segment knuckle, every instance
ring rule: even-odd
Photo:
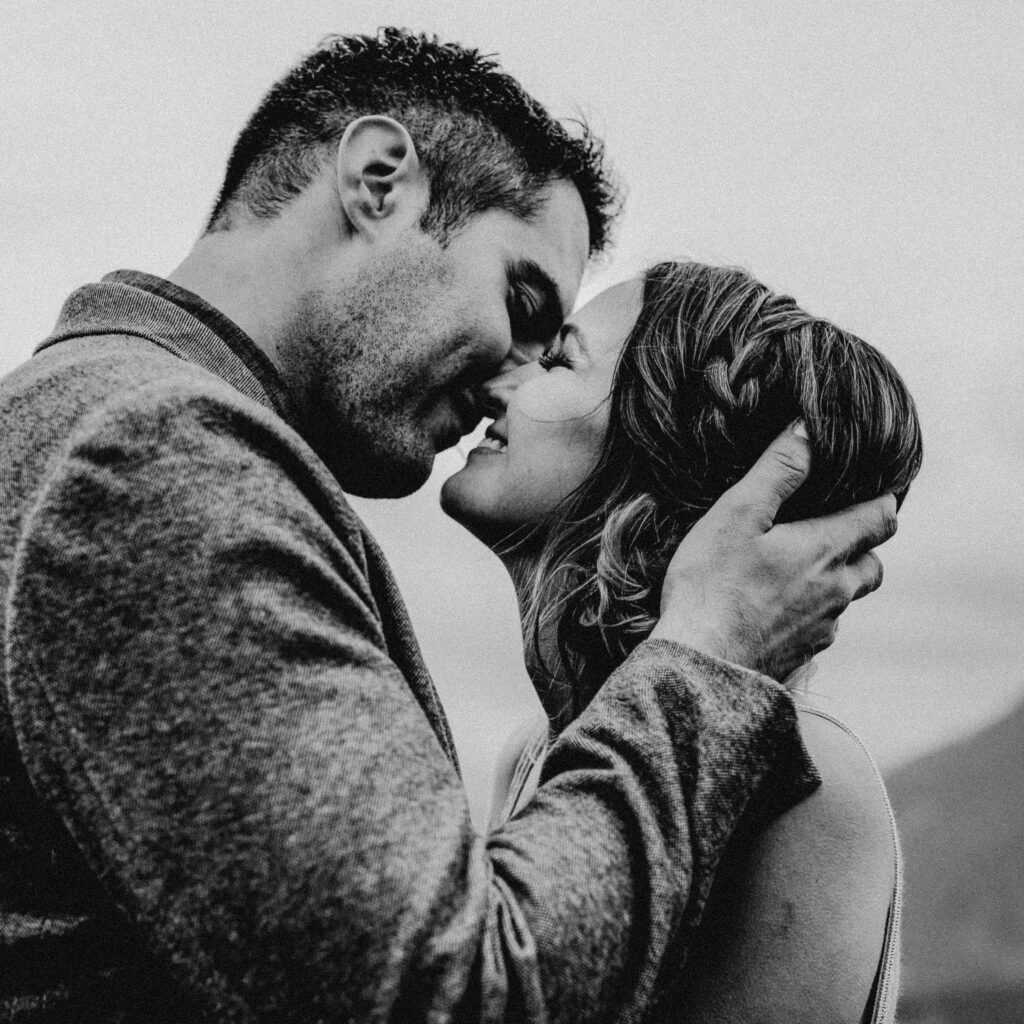
[[[824,636],[830,646],[834,641],[838,632],[838,618],[830,619],[826,626]]]
[[[809,465],[806,451],[802,448],[797,448],[792,445],[785,445],[777,448],[774,453],[774,462],[779,476],[785,484],[794,485],[802,482],[808,470]]]
[[[819,557],[820,563],[826,570],[838,570],[847,563],[848,553],[846,546],[832,532],[823,530],[819,539]]]
[[[898,527],[898,519],[894,508],[886,506],[882,510],[881,532],[885,539],[890,539],[896,534]]]
[[[743,525],[752,526],[758,529],[765,529],[771,525],[772,517],[771,510],[763,503],[754,498],[748,496],[726,495],[723,499],[722,510],[731,526],[738,527]]]
[[[882,562],[877,556],[873,556],[873,570],[871,590],[874,591],[881,587],[884,577],[884,567]]]
[[[874,552],[866,552],[851,568],[852,600],[856,600],[879,589],[883,582],[884,572],[883,564]]]
[[[824,573],[845,561],[845,545],[841,536],[833,524],[823,519],[806,519],[796,524],[800,534],[806,541],[808,554],[812,556],[815,563]]]
[[[845,563],[847,558],[847,545],[844,538],[832,528],[822,528],[822,541],[824,548],[827,552],[832,565],[840,565]]]
[[[844,612],[856,597],[859,588],[855,580],[851,579],[841,584],[836,595],[831,607],[828,611],[830,617],[836,618]]]
[[[834,623],[831,628],[828,628],[817,637],[812,646],[813,654],[819,654],[830,647],[835,642],[836,630]]]
[[[806,467],[806,458],[802,448],[798,448],[791,444],[785,444],[776,448],[774,455],[776,464],[783,473],[802,474]]]
[[[887,494],[875,500],[869,508],[873,514],[867,524],[867,532],[874,537],[878,537],[880,542],[890,539],[896,533],[898,525],[896,503],[894,496]]]

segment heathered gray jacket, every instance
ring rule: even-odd
[[[0,1020],[87,1022],[256,1021],[636,1020],[682,954],[702,908],[720,851],[742,816],[778,812],[814,785],[786,692],[764,678],[664,641],[643,643],[554,747],[538,797],[524,813],[484,840],[471,826],[450,734],[387,564],[337,484],[301,437],[301,425],[268,361],[240,330],[193,295],[146,275],[119,273],[73,293],[50,340],[0,385],[0,585],[3,595],[4,699],[0,713]]]

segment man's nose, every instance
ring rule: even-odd
[[[521,383],[533,376],[539,369],[537,364],[513,349],[512,353],[502,362],[494,376],[482,384],[477,390],[477,403],[482,415],[497,419],[504,413],[511,396]]]

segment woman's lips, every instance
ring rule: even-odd
[[[496,437],[489,436],[485,436],[472,451],[480,451],[490,453],[503,453],[507,451],[507,444],[503,441]]]
[[[504,420],[496,420],[487,427],[484,437],[478,445],[479,450],[490,452],[501,453],[507,451],[507,434],[505,428]]]
[[[504,454],[507,450],[507,425],[503,419],[492,422],[487,428],[485,435],[472,451],[485,455]]]

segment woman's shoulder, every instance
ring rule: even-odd
[[[779,891],[803,892],[807,911],[818,900],[830,915],[846,920],[849,936],[859,929],[865,949],[872,947],[868,935],[876,934],[879,941],[895,887],[898,855],[893,820],[884,784],[874,761],[859,737],[835,716],[812,707],[799,707],[800,733],[823,782],[817,790],[770,824],[756,842],[761,878]]]
[[[865,744],[847,725],[830,713],[813,706],[803,704],[798,706],[800,732],[808,751],[822,778],[822,786],[780,821],[787,829],[807,830],[809,842],[816,836],[815,846],[827,846],[829,852],[859,864],[863,881],[887,895],[891,893],[895,879],[896,841],[891,809],[881,775]]]
[[[881,958],[895,885],[897,855],[887,796],[871,757],[859,739],[836,718],[810,708],[799,713],[801,733],[823,780],[820,788],[757,833],[732,846],[721,864],[689,967],[681,1019],[699,1021],[725,1019],[798,1022],[825,1020],[860,1022]]]

